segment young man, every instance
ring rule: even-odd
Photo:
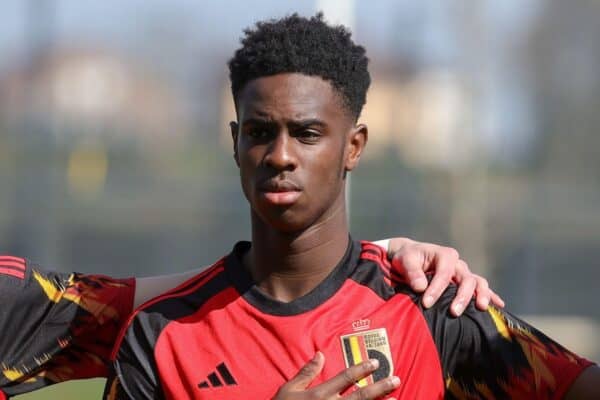
[[[157,277],[118,279],[102,276],[48,271],[19,257],[0,255],[0,329],[3,333],[0,337],[0,400],[6,396],[20,394],[68,380],[106,376],[108,359],[119,330],[134,307],[196,275],[199,270]],[[491,298],[497,305],[503,302],[488,288],[486,280],[470,273],[468,267],[453,249],[426,243],[415,242],[406,238],[396,238],[379,243],[389,249],[394,270],[410,279],[417,289],[423,290],[424,270],[435,270],[436,274],[426,293],[431,294],[433,300],[437,299],[451,278],[462,285],[461,293],[456,297],[457,312],[461,312],[460,304],[468,302],[476,288],[479,306],[485,309]]]
[[[347,399],[374,399],[386,393],[404,399],[473,398],[597,398],[599,369],[588,361],[576,356],[519,319],[494,307],[482,313],[470,306],[461,318],[453,318],[448,311],[453,290],[447,291],[436,306],[424,310],[416,294],[392,274],[384,251],[371,243],[353,241],[348,234],[344,194],[346,174],[356,168],[367,140],[367,126],[357,123],[370,81],[364,49],[354,44],[345,28],[327,26],[319,15],[308,20],[294,15],[280,20],[258,23],[255,30],[249,30],[229,65],[238,122],[231,122],[235,159],[240,171],[242,188],[251,208],[252,242],[238,242],[230,254],[181,286],[149,302],[135,312],[115,349],[114,374],[106,388],[106,398],[131,399],[197,399],[340,398],[326,382],[347,366],[363,368],[346,374]],[[312,358],[318,372],[311,388],[292,379],[299,367]],[[363,378],[370,364],[373,374]]]

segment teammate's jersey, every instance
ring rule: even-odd
[[[383,250],[373,244],[352,242],[340,263],[324,281],[308,294],[288,303],[277,302],[259,290],[241,264],[242,255],[251,247],[248,242],[239,242],[231,254],[183,285],[147,303],[133,315],[114,351],[114,370],[105,391],[106,399],[269,399],[319,350],[325,354],[325,369],[312,385],[328,380],[346,367],[370,358],[378,358],[381,366],[373,375],[356,385],[363,385],[393,374],[401,379],[401,386],[391,395],[399,399],[480,398],[544,399],[561,398],[578,374],[591,363],[568,351],[530,326],[507,313],[494,308],[482,313],[471,305],[461,318],[450,317],[447,309],[454,294],[449,290],[434,307],[425,311],[407,286],[392,276]]]
[[[0,336],[0,399],[37,389],[66,380],[106,376],[110,353],[120,329],[132,311],[135,279],[117,279],[96,275],[70,274],[46,271],[18,257],[0,256],[0,326],[2,330]]]

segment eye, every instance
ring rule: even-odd
[[[315,143],[321,138],[322,134],[319,132],[315,130],[309,129],[305,129],[298,131],[293,135],[303,142],[308,143]]]
[[[271,133],[268,129],[262,128],[257,127],[252,129],[247,132],[248,136],[256,140],[264,140],[270,137]]]

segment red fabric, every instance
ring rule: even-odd
[[[16,271],[16,270],[4,267],[1,264],[0,267],[0,274],[2,274],[12,276],[20,279],[23,280],[25,276],[25,273],[20,271]]]
[[[318,349],[324,353],[326,361],[324,370],[314,383],[318,384],[332,377],[345,368],[341,336],[354,333],[352,323],[357,320],[369,318],[371,329],[386,328],[395,362],[395,373],[402,381],[400,388],[389,395],[399,399],[442,398],[444,391],[441,368],[436,348],[420,311],[407,296],[396,296],[386,303],[369,288],[348,280],[337,294],[314,310],[295,316],[276,316],[262,313],[250,305],[231,287],[212,298],[194,314],[169,324],[162,333],[155,347],[155,358],[166,399],[194,398],[199,399],[209,398],[232,399],[242,398],[263,399],[271,398],[280,386],[293,377]],[[199,390],[197,384],[206,378],[223,361],[239,384]],[[419,359],[420,368],[411,367]]]

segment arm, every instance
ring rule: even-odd
[[[451,315],[460,316],[475,293],[477,309],[486,310],[490,302],[499,307],[504,307],[504,301],[490,288],[486,279],[471,272],[466,262],[460,258],[458,251],[453,248],[424,242],[419,242],[406,238],[393,238],[374,242],[387,250],[392,269],[406,279],[413,290],[418,293],[423,293],[421,300],[423,305],[428,308],[435,304],[452,281],[459,286],[450,308]],[[426,274],[433,276],[429,283]]]
[[[131,310],[135,282],[131,279],[122,280],[96,275],[85,275],[47,271],[18,257],[0,256],[0,326],[3,333],[0,337],[0,390],[8,395],[16,395],[68,380],[102,376],[106,376],[106,368],[114,339]]]
[[[598,365],[594,365],[587,368],[575,381],[568,391],[564,399],[567,400],[587,400],[600,399],[600,368]]]
[[[138,400],[149,400],[165,398],[160,382],[158,369],[154,357],[155,344],[160,333],[156,326],[162,326],[166,320],[159,314],[154,315],[139,311],[131,321],[129,326],[117,340],[117,344],[114,350],[114,355],[104,393],[104,400],[123,400],[127,399]]]
[[[594,377],[594,372],[588,377],[584,370],[593,364],[569,351],[530,325],[505,311],[491,306],[486,312],[478,311],[471,303],[462,316],[458,318],[451,317],[448,313],[449,304],[454,294],[451,289],[445,293],[437,304],[429,309],[422,310],[437,348],[444,373],[446,389],[454,398],[466,398],[468,394],[475,398],[548,399],[562,399],[570,388],[587,390]]]

